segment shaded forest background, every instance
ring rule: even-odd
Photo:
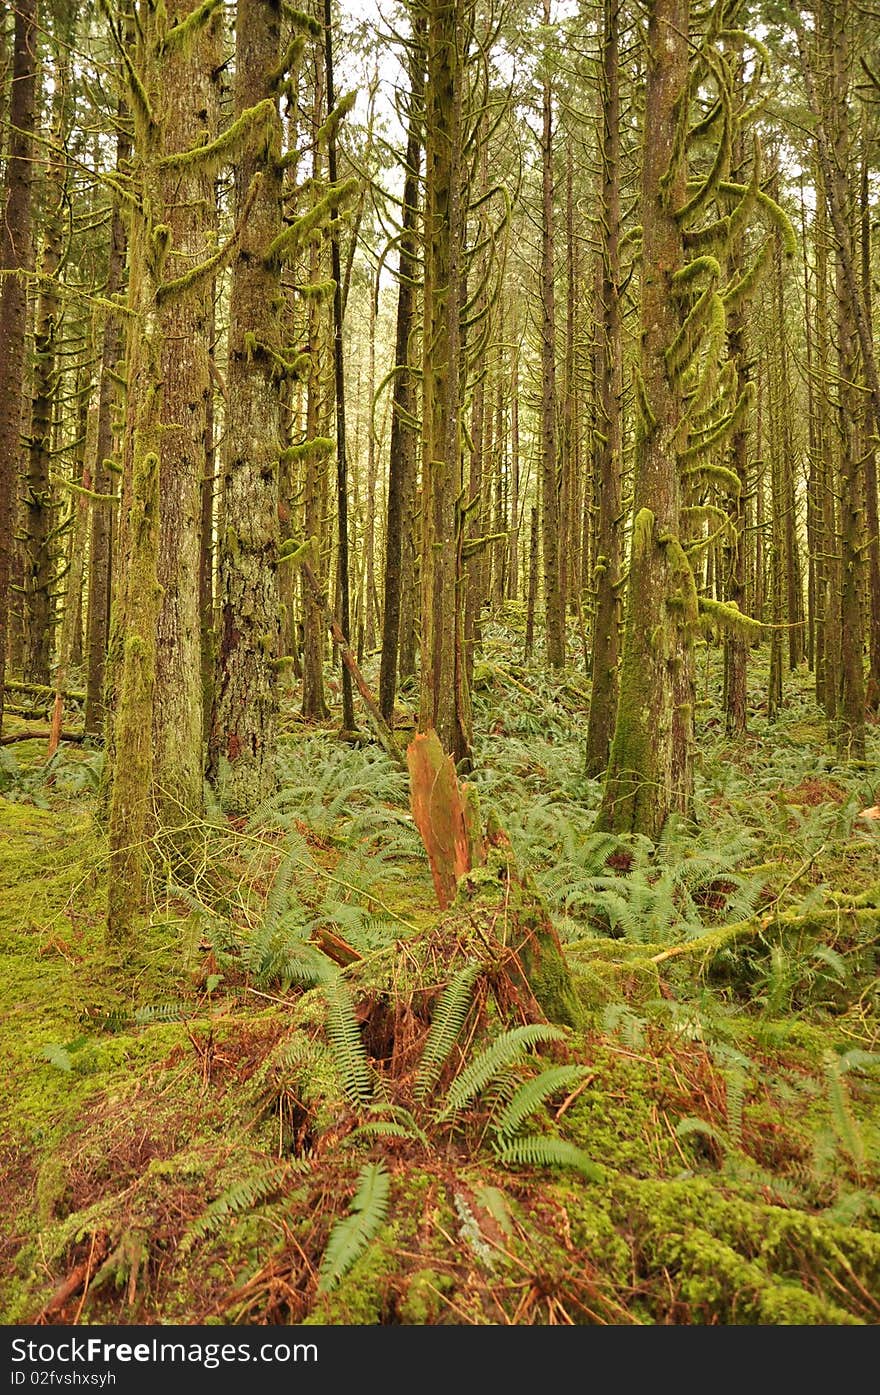
[[[880,117],[880,11],[853,1],[633,0],[532,5],[420,0],[374,9],[263,0],[77,5],[17,0],[0,22],[0,802],[5,980],[15,1097],[5,1101],[0,1203],[8,1216],[6,1321],[507,1322],[876,1322],[878,1285],[876,1088],[880,654],[879,381],[874,340]]]

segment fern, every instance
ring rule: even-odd
[[[571,1167],[578,1171],[590,1181],[601,1182],[605,1176],[604,1168],[592,1160],[584,1150],[565,1140],[539,1135],[527,1135],[514,1138],[497,1147],[497,1156],[500,1162],[508,1164],[521,1164],[538,1167]]]
[[[216,1233],[233,1217],[254,1209],[258,1205],[281,1190],[291,1174],[292,1164],[277,1164],[239,1180],[212,1202],[201,1216],[186,1229],[179,1246],[179,1253],[183,1255],[189,1252],[198,1241]]]
[[[705,1120],[693,1116],[689,1116],[680,1120],[675,1129],[675,1137],[684,1138],[694,1134],[698,1134],[714,1142],[725,1154],[728,1150],[729,1142],[724,1132]]]
[[[826,1052],[824,1062],[824,1071],[833,1127],[840,1143],[852,1162],[857,1172],[861,1173],[865,1166],[865,1145],[858,1123],[852,1111],[849,1095],[843,1076],[838,1058],[831,1052]]]
[[[346,1274],[378,1232],[387,1215],[390,1186],[389,1174],[381,1163],[371,1163],[366,1165],[359,1175],[357,1190],[351,1205],[351,1213],[335,1225],[330,1233],[319,1270],[318,1287],[319,1292],[331,1291]]]
[[[448,1091],[446,1104],[437,1117],[442,1120],[459,1111],[474,1099],[488,1084],[510,1066],[522,1059],[526,1051],[539,1043],[562,1039],[565,1035],[561,1029],[539,1024],[532,1024],[511,1029],[505,1032],[480,1053],[456,1079]]]
[[[70,1073],[73,1069],[73,1063],[69,1051],[63,1046],[57,1043],[48,1043],[41,1048],[40,1057],[56,1068]]]
[[[327,1010],[326,1027],[334,1061],[344,1093],[355,1106],[363,1108],[370,1103],[373,1093],[373,1080],[352,997],[346,985],[338,979],[326,992]]]
[[[414,1095],[421,1100],[436,1083],[465,1022],[473,1000],[474,986],[481,967],[479,963],[473,962],[465,965],[452,979],[444,990],[433,1015],[430,1029],[421,1057]]]
[[[546,1069],[534,1078],[522,1084],[495,1124],[495,1130],[501,1137],[506,1138],[516,1133],[527,1118],[536,1112],[546,1100],[563,1089],[574,1087],[584,1079],[587,1074],[586,1068],[579,1066],[560,1066]]]

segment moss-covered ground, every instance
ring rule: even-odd
[[[510,988],[507,882],[487,876],[441,914],[400,775],[374,745],[351,747],[287,714],[277,798],[244,823],[211,806],[203,823],[168,833],[151,846],[150,899],[129,947],[105,947],[106,846],[100,818],[98,752],[67,745],[47,768],[40,739],[0,750],[0,1049],[0,1320],[6,1323],[873,1324],[880,1318],[880,1147],[877,1020],[880,822],[864,816],[880,786],[880,728],[870,727],[867,767],[836,760],[805,669],[788,676],[784,712],[769,725],[762,697],[763,656],[755,650],[748,735],[729,743],[720,709],[720,652],[701,650],[696,823],[669,826],[659,844],[592,833],[601,785],[582,776],[589,684],[574,667],[552,680],[522,659],[515,625],[487,626],[476,691],[476,790],[503,827],[557,927],[577,990],[579,1023],[517,1050],[511,1032],[537,1020]],[[450,979],[461,991],[443,1051],[431,1044],[430,1024],[451,1001]],[[501,1038],[498,1065],[464,1089],[483,1050]],[[520,1123],[509,1121],[516,1099],[531,1103]]]

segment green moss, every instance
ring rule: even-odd
[[[415,1271],[409,1279],[405,1290],[397,1306],[398,1319],[405,1324],[424,1325],[435,1324],[444,1314],[445,1307],[441,1297],[454,1289],[454,1279],[452,1275],[429,1268],[422,1268]]]

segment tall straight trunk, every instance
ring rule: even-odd
[[[748,422],[745,418],[732,434],[729,449],[729,465],[739,481],[739,489],[732,506],[732,536],[725,550],[723,585],[726,599],[745,611],[746,574],[745,559],[746,540],[745,531],[746,502],[748,495]],[[746,635],[729,630],[724,637],[724,696],[725,724],[728,735],[735,737],[745,732],[747,723],[747,665],[749,641]],[[749,380],[749,363],[746,327],[747,318],[742,306],[733,306],[728,314],[727,325],[728,356],[733,365],[736,401],[740,398]],[[729,272],[736,281],[745,273],[743,236],[740,232],[732,242],[729,255]],[[738,131],[735,141],[733,178],[740,183],[744,180],[744,143]],[[741,57],[736,70],[737,95],[741,99],[743,83],[743,65]]]
[[[66,164],[61,154],[64,138],[65,67],[62,63],[54,76],[53,117],[49,134],[51,152],[42,168],[45,192],[42,245],[38,262],[39,285],[34,322],[34,362],[29,435],[27,441],[27,464],[24,481],[23,673],[26,681],[48,685],[53,644],[53,591],[57,559],[54,541],[57,535],[56,521],[62,502],[54,498],[50,471],[53,449],[53,423],[59,379],[56,351],[63,305],[56,275],[62,258],[67,178]]]
[[[168,12],[145,5],[140,11],[139,82],[134,94],[135,142],[132,181],[138,204],[133,212],[128,305],[132,327],[129,337],[123,488],[118,547],[120,561],[111,646],[116,656],[112,680],[119,694],[108,762],[111,774],[109,827],[108,936],[115,941],[129,936],[141,898],[147,849],[157,826],[178,826],[201,811],[203,793],[202,714],[199,597],[200,490],[203,467],[206,396],[208,392],[207,337],[210,257],[203,211],[212,194],[208,162],[192,153],[210,139],[211,73],[216,64],[213,21],[193,0],[184,0]],[[173,29],[193,15],[185,42],[174,42]]]
[[[468,498],[472,506],[465,525],[468,540],[472,542],[489,532],[488,495],[489,473],[487,465],[487,443],[489,434],[486,405],[486,374],[481,371],[474,387],[470,426],[470,447]],[[486,593],[486,550],[482,547],[464,563],[465,588],[464,636],[467,686],[472,686],[476,651],[481,642],[481,626],[482,606]],[[474,311],[476,317],[481,318],[488,312],[483,295],[477,298]],[[480,265],[476,273],[481,280],[485,273],[485,267]]]
[[[683,447],[681,378],[670,368],[667,353],[682,328],[669,277],[685,263],[682,231],[675,207],[683,205],[686,174],[683,158],[676,160],[679,108],[688,83],[689,0],[654,0],[650,7],[641,198],[642,244],[642,294],[640,314],[640,351],[634,489],[634,522],[624,645],[617,717],[597,827],[658,836],[670,812],[690,813],[693,776],[693,657],[687,626],[694,623],[693,577],[680,545],[681,489],[676,458]]]
[[[543,570],[547,656],[550,666],[557,669],[565,663],[565,606],[560,529],[560,494],[556,410],[556,365],[553,153],[554,149],[552,81],[548,65],[543,78],[541,155],[542,171],[541,266],[541,483]],[[549,27],[551,14],[550,0],[544,0],[544,24]]]
[[[579,551],[580,547],[580,525],[577,435],[576,334],[577,266],[577,244],[575,231],[574,164],[571,137],[566,141],[566,213],[565,219],[566,291],[566,326],[563,388],[561,410],[561,512],[560,529],[564,595],[571,613],[576,614],[580,601]]]
[[[215,408],[214,392],[210,391],[206,402],[202,476],[200,501],[199,602],[202,700],[204,730],[210,733],[215,690],[215,668],[217,657],[215,614],[215,512],[217,493],[217,462]],[[209,372],[214,376],[216,339],[216,315],[213,295],[209,311],[208,338]],[[216,228],[216,193],[213,213]]]
[[[880,709],[880,516],[878,512],[878,482],[876,442],[872,435],[873,415],[869,410],[865,415],[865,444],[864,476],[868,604],[868,642],[869,664],[867,701],[874,710]],[[860,177],[860,239],[862,304],[870,338],[873,343],[872,279],[871,272],[872,239],[867,118],[863,116],[861,128],[862,142]]]
[[[463,474],[460,385],[460,314],[463,273],[464,219],[462,181],[462,72],[468,0],[428,0],[424,246],[423,413],[421,580],[421,655],[419,731],[436,730],[442,746],[457,762],[470,759],[471,713],[465,661],[462,588]]]
[[[597,315],[596,396],[597,428],[595,432],[594,495],[598,501],[592,659],[592,684],[586,748],[586,773],[593,777],[605,769],[617,714],[620,604],[620,529],[622,462],[622,337],[620,299],[620,146],[619,23],[620,0],[605,0],[602,49],[602,74],[603,115],[601,141],[601,246],[597,269]]]
[[[817,578],[821,662],[816,665],[816,695],[830,721],[836,710],[838,680],[840,667],[840,554],[835,472],[833,457],[830,384],[832,380],[830,318],[828,302],[828,219],[825,199],[819,198],[816,219],[816,348],[818,485],[820,502],[819,530],[820,540],[819,567]]]
[[[325,621],[320,607],[302,579],[303,647],[302,715],[307,719],[323,720],[330,716],[325,695],[323,668],[325,645]],[[306,439],[311,442],[321,437],[325,422],[324,385],[322,379],[323,346],[326,331],[321,306],[316,297],[310,297],[307,306],[307,330],[309,358],[306,405]],[[317,538],[319,546],[323,543],[325,530],[327,457],[325,452],[313,448],[307,452],[304,461],[303,509],[306,538]],[[314,131],[320,127],[324,114],[324,71],[320,62],[316,62],[312,119]],[[317,242],[313,238],[308,245],[308,279],[311,284],[319,283],[321,272],[320,252]],[[319,188],[323,171],[319,144],[316,140],[312,163],[312,178],[315,186]]]
[[[849,217],[841,237],[835,227],[835,283],[838,381],[837,385],[841,567],[840,612],[840,667],[835,728],[838,753],[844,758],[863,760],[865,755],[865,690],[863,666],[863,633],[859,586],[862,570],[863,528],[863,487],[860,432],[861,405],[856,385],[859,371],[856,317],[865,310],[859,297],[848,293],[847,269],[856,260],[852,222]],[[846,5],[834,4],[825,18],[830,61],[827,119],[832,154],[835,201],[841,201],[846,190],[846,207],[853,212],[857,206],[850,185],[851,157],[848,100],[849,42]]]
[[[421,145],[419,117],[424,97],[424,19],[415,15],[410,56],[410,108],[408,125],[398,275],[398,291],[387,499],[383,621],[379,687],[379,703],[383,718],[390,723],[393,717],[400,649],[412,650],[412,623],[404,638],[401,634],[401,609],[405,555],[411,554],[413,529],[410,514],[414,504],[416,467],[415,438],[410,423],[414,415],[415,395],[410,346],[414,315],[415,282],[417,274],[417,232]]]
[[[117,384],[123,340],[119,314],[106,308],[101,339],[100,370],[94,459],[91,466],[92,488],[101,500],[93,503],[91,520],[89,554],[85,731],[94,738],[100,734],[105,723],[104,688],[105,662],[109,639],[111,568],[114,504],[110,500],[116,496],[113,413],[119,397]],[[119,200],[115,199],[111,210],[108,264],[105,298],[110,304],[123,287],[127,234]],[[124,125],[125,105],[120,101],[117,111],[120,124],[117,130],[115,168],[118,177],[122,176],[131,152],[131,139]]]
[[[774,255],[775,319],[778,329],[779,375],[778,383],[777,416],[779,427],[780,504],[782,511],[782,540],[788,634],[789,666],[793,671],[803,661],[804,653],[803,598],[797,523],[797,505],[794,478],[794,457],[791,386],[787,334],[787,322],[784,292],[783,259],[781,246],[778,240]]]
[[[277,109],[275,70],[280,60],[281,6],[278,0],[238,0],[236,19],[236,71],[233,103],[236,120],[265,101],[272,105],[263,140],[242,152],[236,171],[236,220],[243,228],[233,267],[229,311],[226,430],[223,460],[224,529],[218,550],[217,604],[218,644],[209,745],[209,773],[224,806],[238,813],[249,813],[275,789],[278,696],[277,665],[280,649],[280,610],[276,573],[279,543],[278,484],[281,432],[277,366],[280,349],[280,265],[267,252],[282,229],[281,121]]]
[[[368,399],[371,405],[371,410],[367,433],[367,474],[363,542],[364,564],[363,593],[363,620],[364,642],[368,651],[374,650],[376,639],[376,610],[375,557],[376,536],[375,521],[377,477],[377,443],[372,416],[372,408],[376,387],[376,339],[379,287],[378,276],[374,273],[371,279],[370,295],[368,367]]]
[[[515,601],[519,599],[520,585],[519,549],[520,543],[520,449],[519,414],[519,342],[518,327],[512,336],[510,379],[510,519],[508,558],[508,576],[507,595]]]
[[[203,724],[199,568],[205,424],[209,392],[208,348],[213,282],[205,278],[179,295],[163,297],[160,306],[162,344],[162,446],[159,479],[159,534],[158,579],[162,592],[158,618],[153,723],[155,797],[160,821],[172,823],[201,811],[203,800]],[[190,41],[168,47],[161,56],[166,147],[176,151],[193,149],[213,138],[213,73],[218,57],[214,23],[210,20]],[[210,255],[209,223],[205,213],[213,201],[213,172],[199,162],[162,173],[162,195],[170,236],[165,276],[184,277]],[[175,17],[180,24],[197,8],[196,0],[178,0]]]
[[[333,353],[336,427],[338,558],[338,617],[345,640],[350,643],[350,601],[347,456],[346,447],[345,383],[342,331],[344,310],[338,222],[333,221],[330,232],[331,274],[334,283],[333,302]],[[332,38],[332,0],[324,0],[324,47],[328,114],[334,111],[334,72]],[[342,701],[342,726],[344,731],[352,731],[355,724],[351,675],[347,667],[341,664]],[[331,187],[337,179],[336,126],[331,124],[328,146],[328,171]]]
[[[783,650],[786,614],[785,598],[786,586],[786,495],[785,482],[783,408],[781,404],[787,386],[783,383],[779,343],[774,342],[774,359],[769,363],[768,402],[768,440],[770,460],[771,540],[770,565],[770,604],[771,624],[767,711],[768,721],[775,721],[783,701]],[[784,326],[777,323],[776,342],[784,335]],[[771,290],[771,304],[775,297],[775,285]]]
[[[806,225],[806,204],[802,179],[800,193],[801,228],[803,255],[804,328],[807,406],[808,458],[807,495],[807,536],[808,558],[807,599],[807,655],[809,667],[816,676],[821,661],[821,628],[818,621],[818,605],[820,586],[820,573],[821,503],[819,485],[818,425],[812,291]]]
[[[529,560],[527,590],[526,621],[524,643],[525,658],[529,659],[533,652],[535,616],[537,597],[539,562],[539,517],[537,507],[532,507],[530,518],[529,545]]]
[[[5,201],[0,237],[0,269],[5,273],[0,280],[0,723],[2,727],[16,483],[21,452],[21,405],[25,357],[25,335],[27,316],[27,294],[26,273],[30,270],[32,253],[32,172],[31,155],[36,116],[37,22],[37,0],[20,0],[16,6],[9,119],[11,129],[4,190]]]
[[[499,362],[499,369],[496,383],[494,440],[492,473],[494,498],[492,531],[497,536],[492,548],[492,576],[491,601],[494,609],[500,609],[505,594],[507,549],[506,474],[505,466],[507,441],[505,427],[503,364]]]

